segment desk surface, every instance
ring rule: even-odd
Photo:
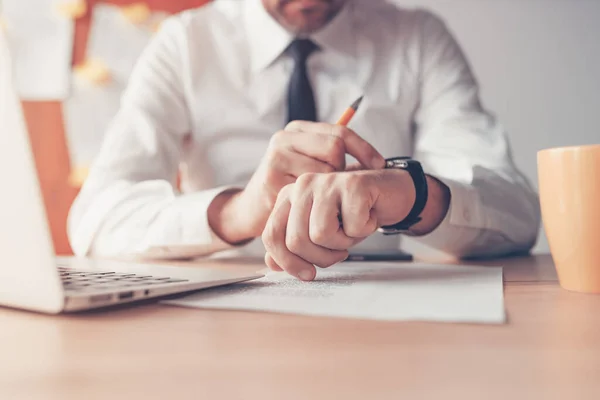
[[[0,399],[105,399],[113,397],[132,399],[167,398],[244,399],[400,399],[600,399],[600,296],[569,293],[558,286],[551,258],[546,256],[502,260],[486,263],[505,266],[505,296],[509,322],[503,326],[431,323],[395,323],[304,317],[245,312],[195,310],[154,304],[68,316],[47,316],[0,308]]]

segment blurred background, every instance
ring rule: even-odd
[[[428,8],[442,16],[464,49],[481,86],[483,104],[496,114],[507,130],[517,165],[537,189],[536,151],[544,148],[562,146],[600,143],[600,40],[600,0],[393,0],[398,4]],[[541,227],[540,238],[534,252],[549,253],[548,242]]]
[[[404,6],[428,8],[442,17],[458,39],[466,53],[481,85],[484,105],[497,115],[507,129],[517,165],[537,188],[536,151],[547,147],[600,143],[600,23],[600,0],[389,0]],[[72,21],[73,43],[69,43],[70,85],[68,93],[56,99],[37,99],[21,87],[25,111],[57,254],[70,254],[65,225],[68,210],[82,182],[102,134],[127,79],[132,63],[165,16],[189,8],[201,6],[208,0],[150,0],[143,2],[120,0],[107,1],[49,0],[0,0],[1,23],[10,40],[11,21],[28,18],[28,14],[20,15],[15,4],[40,3]],[[542,230],[535,252],[548,252],[547,242]],[[384,0],[353,0],[371,2]]]
[[[29,39],[43,42],[50,32],[61,35],[71,31],[72,39],[69,61],[73,84],[66,96],[49,96],[44,93],[39,97],[65,97],[57,99],[35,99],[35,94],[22,87],[18,88],[23,100],[24,109],[32,144],[56,253],[60,255],[72,254],[66,234],[66,221],[69,209],[85,177],[90,154],[88,149],[98,142],[96,134],[109,123],[109,115],[115,106],[114,101],[124,82],[114,82],[115,77],[108,77],[101,67],[84,68],[87,64],[104,61],[89,53],[94,35],[98,42],[114,33],[105,18],[96,18],[98,10],[104,11],[109,10],[121,19],[112,18],[113,28],[131,27],[128,37],[121,37],[119,41],[100,43],[98,51],[102,52],[106,47],[113,50],[112,56],[123,54],[122,49],[141,46],[139,22],[149,17],[147,13],[158,13],[162,16],[201,6],[209,0],[150,0],[146,1],[116,0],[101,1],[93,0],[0,0],[0,24],[7,34],[14,58],[26,58],[28,54],[19,54],[19,48]],[[68,129],[67,105],[72,102],[73,107],[72,117],[85,119],[84,110],[96,126],[74,132]],[[33,22],[28,28],[36,33],[19,41],[13,38],[26,34],[21,32],[11,35],[11,31],[19,30],[23,19],[33,21],[43,19],[52,21],[46,32]],[[83,154],[80,158],[73,149],[75,138],[79,138]],[[72,27],[57,33],[56,26],[62,25],[63,20],[70,20]],[[94,106],[103,110],[95,113],[88,108]],[[148,40],[156,26],[150,26]],[[17,60],[16,72],[18,76],[20,64]],[[86,79],[90,82],[86,85],[79,82]],[[81,126],[75,120],[74,127]],[[76,82],[77,74],[81,79]],[[78,104],[83,110],[77,110]],[[86,139],[90,144],[85,146]],[[129,58],[129,53],[123,56]]]

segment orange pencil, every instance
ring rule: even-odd
[[[363,97],[364,96],[360,96],[349,108],[348,107],[338,121],[337,124],[338,125],[346,126],[351,120],[354,115],[358,109],[358,108],[362,101]]]

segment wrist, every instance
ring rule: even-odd
[[[243,194],[243,190],[229,190],[218,195],[213,201],[209,207],[208,212],[208,218],[209,226],[220,239],[232,245],[238,245],[251,240],[259,236],[261,232],[257,233],[255,228],[248,219],[247,207],[244,207]]]
[[[396,169],[389,169],[376,172],[380,175],[377,180],[381,186],[379,192],[380,193],[377,208],[377,216],[379,226],[384,226],[393,225],[405,219],[415,202],[416,194],[415,188],[410,175],[407,171]]]
[[[379,226],[388,226],[395,225],[406,219],[415,204],[416,198],[415,185],[412,178],[406,170],[391,169],[381,172],[385,178],[380,180],[383,184],[380,197],[387,199],[377,211]],[[447,186],[431,176],[425,175],[428,194],[424,209],[418,216],[422,219],[410,228],[408,233],[417,236],[424,235],[434,230],[444,219],[448,211],[450,203],[450,191]]]

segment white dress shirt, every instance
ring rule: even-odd
[[[264,10],[261,0],[222,0],[169,18],[139,60],[122,99],[120,110],[109,129],[104,144],[71,211],[67,225],[74,252],[79,255],[122,256],[206,255],[231,248],[213,233],[207,221],[207,210],[214,197],[229,187],[243,187],[257,167],[272,135],[285,126],[287,88],[293,64],[285,49],[294,38]],[[540,217],[537,196],[514,165],[504,129],[480,103],[477,83],[460,48],[441,20],[427,11],[402,9],[386,3],[350,0],[327,26],[310,37],[322,49],[311,56],[308,65],[320,121],[334,122],[361,93],[366,98],[349,126],[377,148],[386,157],[411,155],[421,162],[426,172],[444,182],[451,190],[451,207],[441,226],[418,241],[455,256],[492,255],[530,249],[536,240]],[[399,236],[387,237],[375,234],[363,246],[385,248],[398,247]],[[253,254],[264,252],[259,239],[253,244],[236,250]],[[181,176],[180,191],[176,186],[177,176]]]

